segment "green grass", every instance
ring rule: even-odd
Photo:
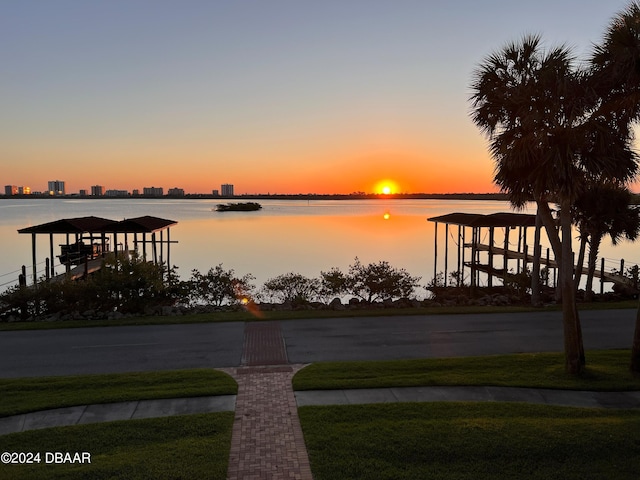
[[[46,409],[89,404],[117,402],[147,399],[190,397],[229,394],[237,394],[237,384],[228,374],[211,369],[194,369],[171,371],[115,374],[7,379],[0,379],[1,400],[0,405],[0,416],[6,416]]]
[[[540,308],[525,306],[507,306],[503,307],[485,306],[469,306],[429,307],[398,309],[344,310],[343,311],[323,310],[277,311],[264,312],[259,318],[247,311],[229,312],[221,312],[205,314],[191,314],[179,316],[148,316],[136,317],[114,320],[75,320],[51,322],[24,322],[0,323],[0,331],[31,330],[37,330],[115,326],[152,325],[227,322],[242,322],[262,320],[288,320],[377,316],[432,315],[486,313],[512,313],[536,311],[552,311],[560,309],[556,304]],[[634,300],[619,302],[598,302],[578,305],[580,310],[617,309],[634,309],[638,307],[638,302]]]
[[[483,385],[605,391],[640,390],[640,379],[633,377],[629,371],[630,352],[626,350],[587,351],[587,367],[585,372],[576,378],[564,372],[564,356],[559,353],[522,354],[459,358],[353,362],[326,362],[313,364],[299,371],[293,379],[294,390],[396,387],[440,385]]]
[[[262,312],[258,316],[246,311],[208,313],[204,314],[190,314],[178,316],[146,316],[109,320],[75,320],[51,322],[24,322],[0,323],[0,331],[29,330],[37,330],[115,326],[129,326],[229,322],[244,322],[264,320],[288,320],[374,316],[419,315],[437,314],[514,312],[529,311],[533,309],[526,307],[437,307],[435,308],[383,309],[334,311],[330,310],[312,310],[274,311]]]
[[[231,436],[234,412],[171,417],[145,420],[133,420],[81,426],[62,427],[0,436],[0,452],[40,452],[42,463],[30,465],[0,464],[0,476],[3,480],[74,479],[92,480],[97,479],[157,480],[168,479],[225,479],[230,451]],[[91,464],[62,465],[45,464],[45,452],[90,452]]]
[[[357,406],[303,407],[299,412],[315,480],[353,479],[368,480],[438,479],[443,480],[496,480],[529,479],[534,480],[637,479],[640,465],[640,411],[580,409],[531,405],[462,403],[436,403],[430,404],[406,403]]]

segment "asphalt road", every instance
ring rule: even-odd
[[[461,356],[544,351],[563,351],[561,312],[532,312],[528,313],[374,317],[280,321],[289,361],[293,363],[309,363],[319,361],[393,359]],[[218,323],[129,327],[108,327],[35,331],[0,332],[0,377],[9,378],[19,377],[162,370],[237,366],[241,363],[244,332],[244,323]],[[636,310],[604,310],[581,312],[585,349],[630,348]]]

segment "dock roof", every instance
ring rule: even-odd
[[[104,218],[92,216],[64,219],[24,228],[18,230],[18,233],[46,234],[57,233],[73,233],[77,234],[88,233],[150,233],[164,229],[176,224],[176,221],[149,216],[144,216],[120,221],[116,221]]]
[[[442,223],[464,226],[475,227],[505,227],[528,226],[535,226],[535,222],[536,216],[529,214],[519,214],[507,212],[503,212],[485,215],[481,214],[459,213],[453,213],[435,217],[428,218],[428,221]]]
[[[104,218],[91,216],[64,219],[24,228],[18,230],[18,233],[79,233],[99,233],[107,229],[116,222],[112,220]]]
[[[150,216],[143,216],[130,219],[126,219],[116,223],[116,225],[109,228],[111,232],[115,226],[117,234],[118,233],[124,232],[133,233],[150,233],[164,229],[176,224],[176,221]]]

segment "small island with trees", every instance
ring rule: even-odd
[[[241,203],[237,203],[217,204],[215,211],[219,212],[236,211],[256,211],[261,209],[263,207],[259,203],[255,202],[245,202]]]

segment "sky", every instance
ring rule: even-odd
[[[475,67],[489,54],[527,34],[540,34],[548,47],[566,44],[581,58],[586,58],[614,15],[629,3],[617,0],[482,0],[321,0],[102,0],[0,0],[0,185],[30,186],[33,191],[45,191],[49,180],[64,180],[68,193],[102,184],[107,189],[133,190],[147,187],[182,188],[189,193],[210,193],[224,183],[235,184],[235,193],[378,193],[385,184],[395,193],[494,192],[493,163],[487,152],[487,141],[470,120],[470,85]]]

